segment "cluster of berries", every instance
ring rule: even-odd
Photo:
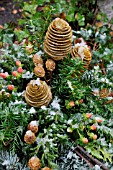
[[[18,67],[17,71],[13,71],[12,74],[12,76],[17,77],[18,77],[25,71],[22,69],[22,65],[20,61],[18,59],[16,62],[16,66],[18,66]],[[6,72],[4,73],[0,73],[0,78],[1,76],[4,80],[5,79],[9,77],[9,74]],[[9,91],[13,91],[14,89],[14,85],[9,84],[7,87]]]
[[[88,133],[89,137],[93,139],[94,140],[96,140],[98,138],[97,134],[95,134],[92,132],[93,133]],[[89,139],[85,137],[81,137],[81,141],[85,144],[86,144],[90,141],[87,140]],[[93,131],[96,131],[97,127],[94,123],[93,125],[90,126],[90,130]],[[92,117],[92,113],[86,113],[85,117],[88,119],[90,119]],[[97,118],[96,121],[98,123],[102,123],[102,119],[101,118]]]

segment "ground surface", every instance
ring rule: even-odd
[[[18,4],[16,0],[15,1],[15,2],[14,4],[14,0],[0,0],[0,25],[4,25],[6,23],[13,21],[13,22],[17,22],[17,19],[20,18],[21,14],[21,5],[19,2]],[[109,18],[110,20],[112,16],[113,18],[113,12],[112,8],[113,4],[113,0],[98,0],[98,4],[102,11],[106,13]],[[22,1],[26,1],[28,0],[24,0]]]
[[[113,4],[113,0],[98,0],[98,4],[100,8],[102,11],[102,12],[106,13],[109,19],[111,19],[113,16],[113,8],[112,10]]]
[[[15,22],[17,22],[18,18],[20,18],[22,9],[21,8],[21,3],[17,3],[17,1],[15,0],[0,0],[0,25],[5,25],[3,24],[8,23],[12,21]],[[28,0],[23,0],[26,1]]]

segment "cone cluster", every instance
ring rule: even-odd
[[[69,56],[67,55],[71,52],[72,46],[72,30],[68,23],[64,20],[59,18],[55,18],[57,19],[54,19],[52,23],[50,24],[46,33],[46,34],[44,42],[44,50],[51,58],[55,60],[59,60],[64,59],[62,58]]]
[[[38,79],[36,80],[31,80],[30,83],[29,82],[26,88],[25,95],[25,99],[27,103],[31,106],[39,108],[44,105],[45,106],[47,106],[50,102],[52,98],[52,94],[50,88],[46,83],[45,81],[42,81]]]

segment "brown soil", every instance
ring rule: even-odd
[[[22,8],[21,5],[23,4],[13,0],[0,0],[0,25],[4,25],[5,23],[14,22],[16,23],[17,21],[21,16],[22,9],[20,8]],[[25,1],[27,0],[23,0],[23,2]]]

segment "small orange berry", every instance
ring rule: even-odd
[[[22,67],[20,67],[16,70],[20,73],[23,73],[24,69],[23,71]]]
[[[15,78],[16,77],[18,76],[18,72],[17,71],[13,71],[12,74]]]
[[[96,125],[92,125],[91,128],[91,130],[96,130],[97,126],[96,128]]]
[[[72,107],[76,106],[75,105],[74,101],[70,101],[70,106]]]
[[[92,113],[86,113],[86,118],[91,118],[92,117]]]
[[[87,138],[83,138],[82,140],[84,144],[87,144],[88,143],[88,139]]]
[[[8,86],[8,90],[13,91],[14,89],[14,85],[8,85],[7,88]]]
[[[21,67],[21,63],[18,59],[16,62],[17,67],[18,66]]]
[[[102,119],[97,119],[97,122],[100,123],[102,122]]]
[[[91,137],[95,140],[97,139],[97,135],[96,134]]]

